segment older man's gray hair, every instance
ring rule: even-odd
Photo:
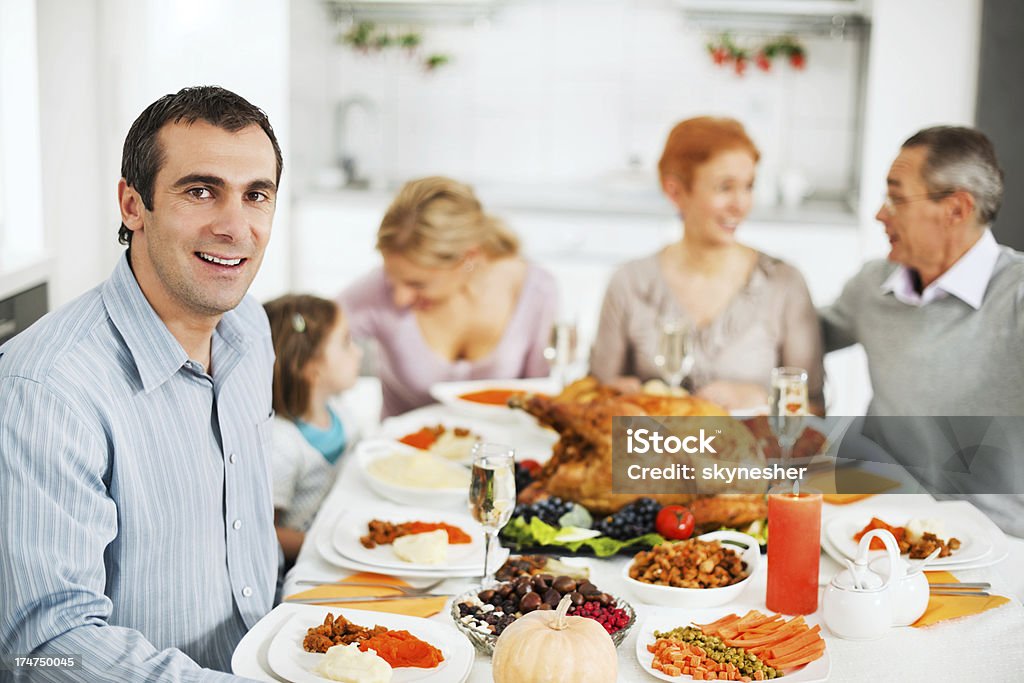
[[[966,191],[974,197],[979,224],[987,225],[994,221],[1001,205],[1003,190],[1003,172],[998,163],[993,145],[983,133],[972,128],[951,126],[937,126],[922,130],[910,137],[901,147],[906,148],[922,146],[928,150],[922,173],[922,177],[930,193]]]

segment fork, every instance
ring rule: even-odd
[[[373,587],[388,588],[400,591],[403,595],[414,596],[428,593],[440,584],[446,579],[442,578],[427,585],[419,588],[410,586],[404,586],[384,583],[364,582],[344,582],[340,583],[335,581],[301,580],[296,580],[295,585],[300,586],[326,586],[349,587]]]

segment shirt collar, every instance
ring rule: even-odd
[[[160,386],[190,361],[188,355],[157,314],[141,290],[131,269],[127,250],[115,267],[113,274],[102,286],[102,299],[113,324],[123,339],[139,373],[143,388],[147,393]],[[216,329],[212,352],[216,360],[214,371],[221,375],[235,365],[237,358],[226,357],[219,350],[217,341],[223,340],[235,353],[230,355],[241,355],[249,347],[249,340],[235,310],[223,315]]]
[[[955,296],[977,310],[981,307],[986,289],[994,271],[999,255],[999,247],[990,230],[986,229],[975,244],[943,274],[918,294],[914,286],[915,274],[907,267],[900,265],[890,275],[880,287],[884,293],[892,293],[898,301],[912,305],[922,306],[949,295]]]

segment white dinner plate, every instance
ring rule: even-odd
[[[476,571],[482,574],[485,543],[484,533],[478,524],[467,514],[448,513],[435,510],[392,506],[375,506],[371,508],[341,514],[335,522],[331,545],[342,555],[355,561],[381,568],[395,570],[413,569],[418,570],[460,569]],[[407,562],[398,558],[390,544],[368,549],[360,542],[360,538],[368,533],[368,523],[375,519],[396,523],[415,521],[430,522],[443,522],[460,528],[473,539],[470,543],[448,545],[447,562],[440,565]]]
[[[636,640],[636,656],[642,668],[653,677],[676,683],[693,680],[691,676],[684,674],[673,677],[652,668],[653,654],[647,650],[647,646],[655,642],[654,631],[668,631],[695,623],[709,623],[731,614],[743,615],[752,609],[758,609],[755,605],[738,605],[734,604],[715,608],[675,610],[680,616],[661,614],[648,618],[639,628]],[[780,680],[790,683],[815,683],[828,680],[831,669],[830,653],[826,642],[826,649],[820,658],[801,667],[787,672]],[[805,616],[806,622],[812,626],[820,623],[813,615]],[[771,614],[763,609],[759,609],[762,613]]]
[[[333,539],[336,517],[327,521],[314,536],[313,540],[314,546],[323,559],[333,566],[355,572],[368,572],[389,575],[406,578],[430,578],[435,579],[445,577],[466,577],[479,578],[482,574],[482,568],[466,569],[458,569],[444,568],[428,570],[422,570],[409,568],[389,569],[356,561],[341,554],[334,548]],[[509,552],[506,548],[492,548],[492,559],[496,568],[507,559]]]
[[[988,531],[973,520],[943,514],[940,508],[923,515],[921,509],[910,512],[894,504],[888,510],[876,508],[872,511],[850,510],[835,516],[827,524],[824,535],[837,551],[847,558],[856,559],[858,544],[853,537],[869,523],[872,517],[876,517],[893,526],[903,526],[915,518],[932,518],[941,521],[944,531],[942,536],[944,540],[955,537],[961,542],[961,547],[944,558],[936,558],[928,564],[933,568],[943,568],[952,565],[976,562],[983,559],[992,552],[993,545]],[[885,551],[875,550],[868,553],[873,557],[883,556]]]
[[[521,419],[513,421],[499,421],[460,414],[456,415],[446,406],[435,404],[385,419],[380,426],[378,436],[395,441],[424,427],[431,427],[441,424],[450,429],[457,427],[465,428],[480,436],[484,441],[509,445],[516,450],[516,460],[533,459],[543,463],[551,457],[552,448],[559,435],[552,430],[539,426],[531,416],[521,412]]]
[[[1002,561],[1009,555],[1009,541],[1003,532],[976,508],[967,501],[945,501],[930,504],[938,506],[944,515],[954,514],[977,525],[986,530],[992,543],[992,551],[980,559],[970,562],[960,562],[944,565],[940,568],[945,571],[956,572],[989,567]],[[826,523],[823,528],[821,539],[821,545],[826,555],[836,562],[840,568],[845,566],[845,556],[829,540],[825,533]],[[822,575],[819,579],[819,585],[827,585],[832,577]],[[921,509],[920,514],[917,513],[918,508],[914,508],[916,517],[928,514],[928,509]],[[869,508],[868,515],[873,514]]]
[[[538,378],[536,379],[497,379],[434,383],[430,389],[431,396],[441,403],[452,408],[465,415],[487,420],[508,421],[533,421],[532,417],[521,411],[511,409],[503,405],[494,405],[470,401],[460,397],[471,392],[490,390],[511,390],[551,394],[559,393],[556,383],[548,378]]]
[[[307,652],[302,647],[303,640],[309,628],[322,624],[328,613],[341,614],[354,623],[369,627],[381,625],[393,630],[405,630],[441,650],[444,660],[436,667],[431,669],[400,667],[393,670],[392,683],[434,682],[443,683],[463,680],[471,669],[475,655],[471,644],[450,625],[417,617],[395,614],[313,605],[297,605],[300,609],[293,613],[272,638],[267,653],[267,662],[275,674],[293,683],[321,683],[327,679],[313,671],[323,658],[324,654]]]

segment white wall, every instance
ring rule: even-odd
[[[710,113],[737,117],[745,123],[764,154],[758,184],[772,187],[784,169],[797,168],[819,189],[836,194],[850,187],[858,44],[851,40],[805,37],[809,57],[805,72],[777,62],[769,74],[751,67],[743,78],[713,65],[705,47],[709,34],[689,24],[680,8],[668,0],[526,0],[498,5],[492,21],[477,25],[432,25],[425,27],[422,55],[436,50],[453,56],[452,63],[430,74],[401,52],[363,54],[336,42],[344,27],[325,27],[327,12],[319,0],[294,0],[293,11],[304,32],[293,48],[297,155],[309,164],[307,182],[315,182],[317,169],[334,164],[333,107],[336,102],[359,95],[374,103],[372,114],[357,110],[351,138],[361,164],[378,178],[390,182],[440,172],[475,182],[594,183],[628,167],[634,157],[652,187],[656,187],[654,169],[669,128],[684,117]]]
[[[889,249],[884,233],[874,218],[886,189],[885,178],[902,142],[921,128],[937,124],[973,125],[978,75],[982,0],[875,0],[866,99],[860,210],[864,258],[883,257]]]
[[[36,49],[36,21],[34,0],[0,0],[0,272],[43,256],[44,244],[42,209]]]
[[[40,125],[42,133],[42,165],[45,170],[44,209],[47,243],[54,259],[50,288],[51,305],[58,305],[79,295],[108,276],[117,253],[116,236],[119,223],[116,201],[117,167],[101,144],[101,118],[97,88],[99,67],[98,32],[98,2],[91,0],[71,3],[61,0],[37,0],[40,98]]]
[[[116,200],[121,150],[128,128],[141,111],[158,97],[189,85],[218,84],[237,92],[267,111],[285,155],[285,170],[272,239],[262,268],[251,290],[260,299],[288,290],[290,273],[289,112],[288,88],[289,10],[287,0],[40,0],[39,23],[41,88],[44,106],[40,114],[44,136],[44,197],[47,234],[59,262],[53,276],[53,305],[64,303],[106,277],[123,248],[115,242],[119,221]]]

